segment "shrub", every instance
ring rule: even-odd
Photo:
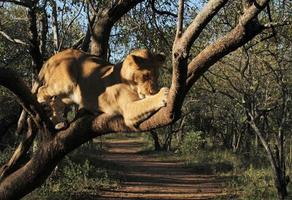
[[[111,177],[107,169],[103,168],[92,161],[87,159],[82,159],[78,154],[78,152],[73,152],[74,159],[68,156],[59,164],[58,169],[55,170],[45,184],[27,196],[25,199],[30,200],[36,199],[51,200],[60,200],[67,199],[65,200],[84,199],[96,199],[97,194],[99,189],[117,187],[118,185],[118,180]],[[84,150],[89,152],[88,145],[84,145],[79,152]]]
[[[203,133],[199,131],[197,132],[188,132],[185,137],[180,147],[180,152],[184,155],[195,155],[199,150],[199,149],[203,147],[206,142],[206,141],[203,137]]]
[[[246,200],[245,199],[261,200],[263,199],[268,200],[272,200],[276,199],[276,193],[275,188],[273,184],[273,179],[272,179],[270,170],[266,169],[255,169],[255,168],[251,166],[235,181],[236,183],[232,186],[236,188],[240,191],[239,193],[240,199]]]

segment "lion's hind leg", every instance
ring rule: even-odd
[[[37,94],[37,101],[40,103],[49,103],[50,99],[51,99],[52,95],[49,94],[47,86],[42,86],[40,87],[39,88]]]

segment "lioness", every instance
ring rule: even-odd
[[[136,127],[151,115],[162,107],[166,106],[166,102],[168,93],[168,88],[164,87],[157,91],[158,77],[158,70],[165,60],[165,56],[161,54],[154,54],[145,49],[135,50],[126,57],[124,61],[116,65],[113,65],[93,55],[78,50],[68,49],[53,56],[45,63],[39,74],[39,79],[42,84],[37,93],[37,102],[49,104],[53,112],[52,120],[56,124],[65,120],[63,119],[65,105],[74,103],[78,105],[80,110],[82,108],[95,113],[101,112],[113,115],[122,115],[127,126],[132,127]]]

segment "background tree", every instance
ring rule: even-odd
[[[56,22],[58,18],[55,11],[61,2],[57,1],[21,1],[9,0],[8,2],[21,6],[27,13],[29,38],[27,48],[32,59],[32,71],[37,72],[40,68],[47,52],[60,50],[66,47],[65,42],[68,42],[68,46],[78,46],[87,51],[89,34],[92,35],[90,48],[91,52],[104,59],[108,59],[109,54],[115,57],[115,49],[108,50],[114,42],[109,44],[111,33],[116,32],[121,33],[123,23],[120,19],[127,16],[139,16],[146,21],[140,24],[145,25],[144,30],[162,38],[155,42],[140,35],[131,34],[128,44],[134,44],[133,38],[141,42],[147,47],[155,46],[159,51],[161,45],[166,44],[165,50],[171,46],[171,51],[165,52],[171,56],[172,76],[170,92],[167,106],[140,125],[140,130],[145,131],[171,124],[180,119],[183,105],[194,83],[198,81],[210,68],[222,58],[238,48],[250,42],[254,37],[263,32],[270,32],[274,30],[275,25],[268,20],[270,12],[263,12],[269,2],[268,0],[259,0],[255,1],[247,0],[242,1],[211,0],[206,3],[202,2],[194,5],[189,2],[179,1],[177,14],[173,14],[175,10],[175,3],[148,1],[144,4],[140,4],[144,0],[116,1],[101,1],[97,3],[89,1],[78,1],[70,2],[72,7],[85,8],[85,16],[87,16],[88,22],[83,29],[76,31],[79,33],[84,31],[84,37],[76,37],[76,43],[71,42],[73,37],[67,37],[66,27],[74,27],[75,22],[74,18],[66,13],[63,19],[70,19],[68,24],[62,19],[61,25]],[[0,199],[17,199],[28,193],[43,183],[60,160],[68,153],[87,141],[97,136],[117,132],[136,132],[125,125],[120,117],[114,117],[103,114],[98,116],[86,115],[78,116],[69,126],[66,130],[57,131],[52,128],[52,124],[25,84],[9,69],[1,67],[0,84],[6,87],[18,96],[23,107],[29,115],[39,131],[35,130],[30,119],[28,125],[28,130],[25,138],[8,164],[4,166],[0,186]],[[37,133],[42,139],[38,148],[27,161],[15,169],[15,164],[29,148],[32,140]],[[235,17],[224,21],[222,32],[210,27],[210,21],[221,19],[230,14]],[[47,6],[52,6],[52,27],[46,28],[49,20],[45,20]],[[177,15],[175,30],[173,21],[167,24],[163,33],[160,27],[166,17],[172,18]],[[226,117],[221,113],[215,113],[211,106],[215,103],[211,101],[209,107],[212,114],[212,118],[221,119]],[[146,10],[157,16],[148,20],[142,10]],[[284,184],[280,184],[279,199],[285,196]],[[208,124],[210,133],[220,129],[219,124],[212,124],[212,129]],[[229,107],[225,107],[228,118],[236,121],[237,116],[227,113]],[[205,115],[205,119],[201,116],[202,122],[210,124],[210,116]],[[240,13],[229,12],[234,5],[239,8]],[[158,9],[158,4],[162,7],[168,5],[170,12]],[[3,36],[7,39],[18,44],[19,40]],[[228,122],[225,127],[234,129],[233,123]],[[48,43],[47,38],[52,38],[56,43]],[[203,36],[206,40],[205,42],[198,40],[199,36]],[[132,10],[139,3],[141,10]],[[49,44],[54,44],[53,48],[43,48]],[[169,38],[173,36],[172,43],[162,37]],[[191,11],[190,16],[186,16],[185,10]],[[252,125],[253,121],[250,114],[248,121]],[[204,79],[209,86],[211,82],[208,78]],[[64,7],[60,11],[66,11],[66,3],[63,3]],[[223,131],[222,136],[233,131]],[[193,6],[197,6],[197,10],[189,10]],[[231,83],[228,79],[224,73],[224,79]],[[197,41],[203,46],[200,50]],[[256,37],[256,41],[262,40]],[[4,5],[8,7],[12,4]]]

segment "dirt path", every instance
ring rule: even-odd
[[[197,173],[186,167],[180,162],[168,160],[166,161],[160,161],[152,155],[142,155],[138,153],[141,149],[142,145],[142,141],[135,139],[123,139],[106,143],[109,147],[109,152],[104,157],[104,159],[117,165],[122,167],[125,172],[124,177],[125,179],[119,188],[107,191],[102,190],[99,199],[102,200],[159,200],[186,200],[207,199],[211,199],[225,195],[224,190],[223,183],[227,180],[210,174],[203,174]]]

